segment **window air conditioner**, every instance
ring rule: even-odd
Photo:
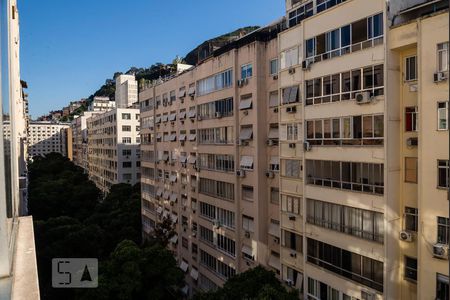
[[[365,92],[356,93],[355,98],[357,104],[364,104],[369,103],[373,100],[372,99],[371,95],[369,91],[365,91]]]
[[[407,242],[411,242],[413,241],[413,237],[412,233],[409,232],[405,230],[401,230],[399,236],[400,240]]]

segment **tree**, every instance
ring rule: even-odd
[[[222,288],[217,289],[216,291],[204,293],[200,293],[194,296],[194,300],[210,300],[247,299],[273,299],[294,300],[298,299],[298,290],[287,291],[282,285],[280,281],[276,278],[274,273],[265,269],[260,265],[245,272],[239,274],[229,279]]]
[[[173,222],[172,221],[169,217],[163,217],[161,221],[161,222],[156,223],[156,224],[152,233],[150,237],[150,240],[155,243],[157,243],[165,247],[167,246],[170,240],[176,233]]]

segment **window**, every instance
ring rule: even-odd
[[[319,185],[319,186],[350,190],[368,193],[380,194],[381,196],[384,192],[384,165],[380,164],[353,162],[325,161],[318,160],[306,160],[306,170],[307,184]]]
[[[281,207],[281,211],[284,212],[300,215],[301,198],[293,196],[282,194],[284,195],[281,195],[282,202]]]
[[[216,207],[207,203],[203,202],[200,202],[200,215],[207,218],[208,219],[212,220],[216,219]]]
[[[437,107],[438,113],[438,130],[448,130],[448,101],[444,102],[438,102],[438,109]]]
[[[235,241],[224,236],[220,234],[217,234],[217,246],[220,250],[224,251],[234,257],[235,255]]]
[[[417,208],[405,207],[405,229],[409,231],[417,232],[418,230],[418,210]]]
[[[437,217],[437,242],[440,243],[444,244],[448,244],[450,239],[450,233],[449,229],[450,227],[450,223],[449,218],[441,217]]]
[[[304,19],[313,15],[313,2],[311,1],[301,6],[295,10],[289,13],[289,27],[292,27],[300,23]],[[296,4],[297,3],[301,1],[299,0],[292,0],[292,5]],[[342,0],[337,0],[340,1]]]
[[[272,75],[277,75],[278,71],[278,59],[276,58],[277,59],[273,59],[270,61],[269,74],[269,75],[274,76]]]
[[[225,98],[227,99],[222,99],[199,105],[198,108],[198,116],[202,118],[203,119],[209,119],[226,117],[234,115],[233,114],[233,98]]]
[[[291,86],[293,87],[289,87],[282,89],[282,104],[286,104],[295,103],[300,101],[299,94],[299,87],[297,86]]]
[[[253,201],[254,188],[251,186],[242,185],[242,198],[245,200],[249,201]]]
[[[437,45],[437,60],[438,72],[447,72],[448,70],[448,59],[449,55],[448,53],[449,43],[447,42],[443,43],[441,43]]]
[[[405,79],[406,81],[410,81],[417,80],[417,61],[416,63],[417,57],[415,56],[405,57]]]
[[[414,280],[412,281],[417,281],[417,259],[406,256],[404,258],[404,275],[405,279]]]
[[[125,120],[131,120],[131,114],[129,113],[122,113],[122,119]]]
[[[383,243],[384,239],[384,219],[383,214],[378,212],[351,207],[312,199],[307,199],[307,222],[311,224],[368,240]]]
[[[413,157],[405,157],[405,182],[413,183],[417,183],[418,179],[418,174],[417,170],[418,164],[418,159]]]
[[[272,91],[271,93],[270,91],[269,98],[269,108],[276,107],[279,105],[278,96],[278,91]]]
[[[233,82],[232,75],[232,69],[210,76],[201,80],[197,81],[197,95],[200,96],[204,95],[220,90],[227,88],[232,86]]]
[[[252,77],[252,64],[248,64],[241,66],[241,79],[246,79]]]
[[[131,131],[131,126],[127,125],[123,125],[122,127],[122,131],[126,131],[127,132]]]
[[[132,166],[132,162],[123,162],[122,165],[123,168],[131,168]]]
[[[254,232],[254,219],[251,217],[244,215],[242,215],[242,227],[245,231]]]
[[[303,248],[302,250],[303,245],[303,241],[302,236],[286,230],[282,230],[282,245],[285,247],[295,251],[299,253],[303,253]]]
[[[125,144],[131,144],[131,137],[123,137],[122,139],[122,143]]]
[[[279,172],[280,165],[279,156],[271,156],[269,164],[269,170],[275,172]]]
[[[200,180],[199,193],[200,193],[211,196],[233,201],[234,199],[234,184],[205,178],[200,178]]]
[[[302,168],[301,165],[301,161],[299,160],[283,159],[282,162],[282,176],[294,178],[301,178],[302,176],[301,172]]]
[[[447,160],[438,160],[438,187],[444,188],[448,188],[449,186],[449,161]]]
[[[131,149],[123,149],[122,151],[122,155],[125,156],[131,156]]]
[[[279,196],[280,198],[279,189],[277,188],[271,187],[270,190],[270,203],[278,205],[279,203]]]
[[[233,134],[233,128],[231,127],[216,127],[218,128],[214,128],[200,129],[198,130],[199,138],[199,144],[232,144],[234,143]]]
[[[353,281],[377,290],[383,293],[383,262],[372,259],[325,243],[309,238],[307,240],[307,261],[339,275],[343,276]]]
[[[234,157],[233,155],[211,154],[199,154],[200,169],[204,169],[218,171],[233,172],[234,170]]]
[[[449,288],[449,277],[445,275],[438,273],[436,273],[436,300],[442,300],[449,299],[450,295]]]
[[[416,106],[414,107],[406,107],[405,110],[405,131],[409,132],[414,131],[418,131],[418,107]]]
[[[298,64],[299,62],[299,49],[298,47],[294,47],[294,48],[289,49],[281,52],[280,58],[281,62],[281,69],[286,69]]]

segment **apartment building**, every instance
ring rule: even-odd
[[[26,142],[28,118],[27,113],[27,100],[23,90],[26,86],[25,82],[20,80],[20,66],[19,62],[20,52],[19,17],[16,0],[0,1],[0,17],[2,24],[0,31],[0,51],[2,55],[1,63],[0,102],[0,116],[1,120],[0,133],[0,177],[0,299],[39,299],[39,291],[32,216],[24,217],[26,202],[27,177],[26,162],[27,146]]]
[[[68,148],[71,149],[72,138],[68,139],[68,130],[70,127],[70,123],[57,123],[46,121],[33,121],[29,123],[28,144],[29,149],[28,153],[30,158],[37,156],[44,156],[52,152],[59,153],[64,156],[68,156]]]
[[[110,101],[109,97],[104,97],[96,96],[92,101],[89,106],[88,109],[88,111],[96,111],[94,112],[101,111],[107,111],[115,108],[116,106],[116,102],[112,101]]]
[[[89,171],[88,164],[88,140],[87,119],[93,116],[102,113],[99,111],[86,111],[80,116],[75,117],[71,124],[72,134],[72,143],[73,151],[72,156],[74,164],[75,164],[81,167],[87,172]]]
[[[138,102],[138,89],[137,82],[134,75],[130,75],[122,74],[115,78],[116,84],[115,99],[117,108],[126,108],[131,107],[134,103]]]
[[[363,1],[359,0],[335,1],[288,1],[286,3],[288,29],[279,34],[280,65],[279,80],[280,96],[280,198],[282,247],[281,252],[282,277],[288,284],[300,290],[304,298],[312,299],[446,299],[448,292],[448,261],[433,258],[432,251],[436,246],[447,255],[448,211],[445,188],[448,183],[448,134],[445,130],[448,102],[448,83],[444,83],[448,65],[448,10],[442,11],[445,1]],[[424,207],[425,195],[443,202]],[[428,103],[431,96],[435,105],[421,104],[422,94]]]
[[[229,277],[260,264],[280,274],[279,190],[278,129],[278,64],[277,35],[282,24],[275,22],[219,49],[195,67],[145,88],[139,95],[141,109],[142,209],[143,235],[150,234],[156,223],[165,218],[171,218],[178,234],[171,239],[169,247],[174,253],[181,269],[185,272],[188,285],[184,291],[189,295],[198,290],[210,290],[222,285]]]
[[[87,166],[89,170],[89,178],[106,194],[113,184],[122,183],[136,184],[140,179],[140,116],[139,109],[118,108],[99,114],[93,115],[86,120],[88,137],[87,140]]]
[[[448,117],[448,97],[449,93],[448,70],[449,24],[448,1],[434,1],[434,3],[417,3],[396,7],[391,18],[388,38],[389,80],[389,98],[399,101],[399,131],[400,151],[398,156],[400,161],[400,196],[396,208],[400,217],[398,221],[400,246],[400,250],[397,256],[401,267],[398,280],[401,284],[401,299],[449,299],[448,255],[449,229],[447,190],[449,186]]]

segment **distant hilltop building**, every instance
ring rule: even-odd
[[[107,111],[115,108],[116,107],[116,103],[114,101],[110,101],[109,97],[101,97],[95,96],[88,109],[88,111]]]

